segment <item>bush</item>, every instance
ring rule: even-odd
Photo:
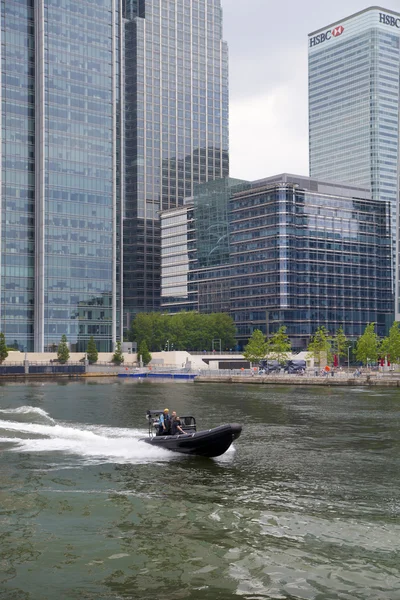
[[[8,354],[4,333],[0,333],[0,364],[7,358]]]
[[[116,348],[113,355],[111,360],[115,365],[119,365],[123,363],[124,361],[124,357],[122,353],[121,347],[121,343],[119,340],[116,344]]]
[[[95,341],[93,336],[91,336],[88,343],[87,350],[87,358],[89,362],[89,364],[93,364],[97,362],[98,358],[98,353]]]
[[[57,355],[58,362],[62,363],[60,364],[65,364],[68,360],[70,356],[70,355],[67,343],[67,339],[65,334],[63,334],[61,340],[61,341],[58,346]]]
[[[145,366],[151,362],[152,358],[152,357],[149,351],[145,340],[143,340],[140,345],[138,352],[138,356],[139,358],[140,356],[142,361]]]

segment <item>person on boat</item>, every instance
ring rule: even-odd
[[[169,414],[169,409],[165,408],[159,419],[159,435],[168,435],[170,434],[171,424],[171,420]]]
[[[181,427],[181,422],[178,416],[177,415],[176,411],[173,411],[171,417],[171,435],[183,434],[185,433]]]

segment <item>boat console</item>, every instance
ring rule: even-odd
[[[149,436],[157,435],[159,424],[159,420],[162,413],[163,415],[163,410],[147,410],[146,417],[149,423]],[[179,416],[181,424],[182,429],[187,433],[196,433],[196,420],[194,416],[191,415]]]

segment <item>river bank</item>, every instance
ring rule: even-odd
[[[352,374],[342,373],[336,376],[290,375],[273,375],[263,376],[255,375],[250,372],[244,372],[228,373],[224,371],[208,373],[204,372],[184,372],[161,370],[145,370],[108,367],[103,367],[90,372],[70,373],[59,373],[55,372],[10,374],[0,376],[0,382],[26,382],[38,380],[75,379],[118,378],[144,380],[149,382],[176,381],[193,382],[197,384],[208,384],[212,383],[225,384],[255,385],[274,386],[306,386],[329,387],[375,387],[400,388],[400,374],[374,372],[356,377]]]
[[[357,376],[342,374],[339,376],[316,376],[280,375],[258,376],[240,375],[236,376],[222,375],[199,375],[195,380],[196,383],[223,383],[262,385],[280,385],[323,386],[328,387],[332,386],[341,387],[345,386],[356,387],[364,386],[369,387],[400,387],[400,376],[396,376],[376,373]]]

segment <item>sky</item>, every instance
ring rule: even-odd
[[[285,172],[301,175],[308,175],[308,70],[307,66],[308,34],[314,31],[370,6],[378,6],[400,12],[400,0],[387,0],[383,3],[357,0],[271,0],[222,0],[224,23],[224,39],[228,42],[230,71],[230,176],[243,179],[255,180]]]

